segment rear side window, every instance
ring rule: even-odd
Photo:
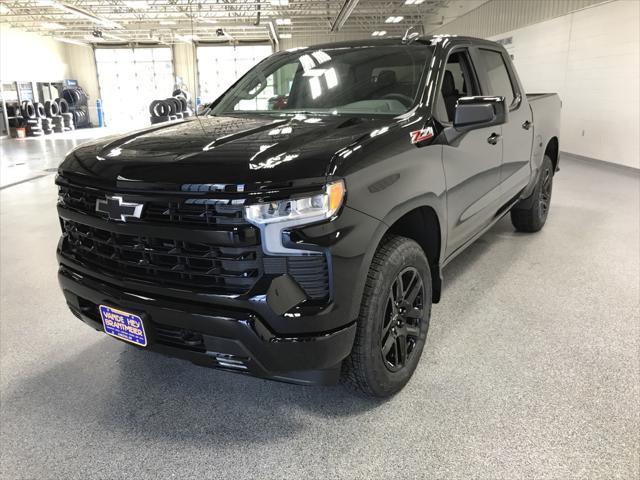
[[[487,74],[490,91],[486,93],[495,96],[504,96],[506,100],[507,105],[511,105],[515,99],[515,92],[503,57],[501,53],[493,50],[480,49],[479,52],[481,63]]]

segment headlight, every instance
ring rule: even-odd
[[[340,180],[326,186],[323,193],[308,197],[297,199],[289,199],[267,203],[250,205],[245,208],[245,216],[248,221],[255,224],[264,224],[296,220],[301,224],[310,223],[314,221],[329,218],[336,213],[342,204],[345,191],[344,182]]]
[[[326,185],[324,192],[308,197],[283,200],[245,206],[245,217],[247,221],[259,227],[262,233],[263,246],[267,254],[311,253],[310,252],[285,248],[282,244],[282,231],[287,228],[303,225],[327,219],[333,216],[342,205],[345,194],[345,187],[343,179]]]

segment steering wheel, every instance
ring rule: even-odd
[[[397,93],[391,93],[385,95],[381,97],[383,99],[396,100],[403,104],[405,107],[409,107],[413,104],[414,100],[410,97],[403,94]]]

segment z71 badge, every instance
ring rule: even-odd
[[[433,127],[428,127],[423,129],[411,132],[410,135],[411,139],[411,143],[415,144],[422,141],[432,138],[434,136]]]

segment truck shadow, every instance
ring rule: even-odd
[[[105,337],[67,360],[56,364],[32,377],[15,379],[3,395],[3,422],[8,430],[18,429],[20,424],[43,425],[60,424],[61,437],[90,428],[126,437],[136,436],[148,439],[166,438],[170,442],[205,443],[212,447],[216,445],[266,444],[278,439],[291,437],[299,430],[314,428],[314,423],[337,422],[380,407],[385,402],[358,397],[341,386],[327,387],[306,387],[274,382],[197,366],[185,361],[168,358],[152,352],[145,352]]]

